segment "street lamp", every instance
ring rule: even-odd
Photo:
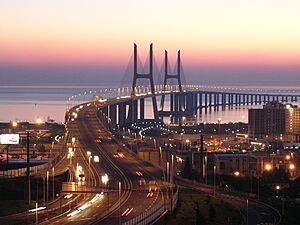
[[[19,125],[18,124],[16,121],[12,121],[12,127],[15,128]]]
[[[234,174],[234,176],[240,176],[240,172],[239,171],[235,171]]]
[[[47,177],[46,180],[47,185],[46,186],[46,201],[48,204],[49,196],[49,171],[47,171],[46,176]]]
[[[43,120],[39,117],[37,117],[36,121],[36,125],[37,123],[38,125],[43,123]]]
[[[213,192],[214,190],[214,197],[215,195],[215,190],[216,176],[216,166],[215,164],[213,168],[214,170],[214,187]]]
[[[186,150],[188,150],[190,146],[190,140],[188,139],[186,139],[185,143],[186,141]]]
[[[97,163],[100,161],[99,156],[94,156],[94,162]]]
[[[53,166],[52,169],[52,181],[53,179],[52,186],[52,199],[54,202],[54,191],[55,193],[54,188],[55,178],[54,180],[55,176],[55,171],[54,173],[55,170]]]
[[[74,152],[72,147],[69,147],[68,150],[68,157],[70,160],[70,167],[72,163],[72,157],[74,156]]]
[[[271,171],[272,169],[272,165],[269,163],[268,162],[265,166],[265,170],[267,171]]]
[[[291,170],[295,170],[295,168],[296,168],[294,163],[290,163],[292,164],[289,164],[289,169]]]
[[[108,175],[107,174],[106,172],[105,174],[101,176],[101,180],[103,184],[104,184],[106,189],[107,189],[108,183],[109,179]],[[107,190],[107,199],[108,211],[109,209],[109,191]]]
[[[120,212],[121,208],[121,182],[118,182],[119,192],[119,225],[121,225],[121,210]]]
[[[282,190],[282,194],[281,198],[282,202],[282,215],[284,215],[284,202],[285,198],[284,193],[284,187]],[[280,190],[281,192],[281,186],[280,185],[276,185],[275,188],[277,193],[279,193]]]
[[[91,183],[91,176],[90,178],[91,174],[91,165],[90,167],[91,161],[91,157],[92,159],[91,152],[89,151],[87,151],[88,161],[89,165],[88,163],[89,167],[89,180],[88,178],[89,182],[89,186]]]

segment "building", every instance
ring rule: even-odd
[[[287,110],[285,105],[277,102],[271,102],[265,105],[264,105],[262,109],[249,109],[248,126],[249,137],[259,138],[276,139],[281,139],[286,130],[286,112]]]
[[[300,108],[299,108],[296,106],[290,105],[286,105],[286,127],[285,125],[287,140],[290,141],[300,141]]]
[[[270,171],[276,168],[281,168],[285,170],[289,175],[290,179],[296,179],[299,175],[299,169],[298,171],[299,163],[299,155],[293,152],[270,153],[268,152],[252,152],[250,153],[220,153],[213,154],[213,162],[216,167],[216,172],[220,175],[227,175],[244,176],[249,177],[251,176],[258,177],[262,176],[264,172]]]

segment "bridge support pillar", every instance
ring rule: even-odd
[[[219,98],[219,93],[217,93],[216,96],[217,97],[216,100],[216,109],[219,110],[219,108],[220,102],[218,101],[220,101]]]
[[[198,96],[197,93],[193,93],[193,103],[192,107],[193,111],[193,115],[196,115],[197,113],[198,100]]]
[[[170,94],[170,111],[173,112],[174,110],[174,94]]]
[[[218,110],[217,109],[217,93],[214,93],[214,101],[213,105],[214,107],[214,111]]]
[[[179,94],[176,93],[174,96],[175,96],[175,107],[174,111],[177,111],[175,112],[179,111]]]
[[[204,108],[205,112],[207,111],[208,103],[207,95],[209,94],[205,93],[204,94],[204,102],[205,100],[204,104]]]
[[[138,111],[138,101],[136,100],[131,100],[129,104],[129,108],[127,121],[132,124],[133,123],[137,121]]]
[[[212,93],[209,93],[209,111],[212,111]]]
[[[202,113],[203,105],[202,107],[203,101],[203,95],[201,91],[199,94],[199,111],[201,115]]]
[[[119,118],[118,123],[121,125],[119,126],[123,126],[125,124],[126,120],[126,104],[122,102],[123,103],[119,103],[118,106],[118,120]]]
[[[150,45],[149,58],[149,73],[144,74],[138,73],[138,65],[137,46],[138,45],[134,44],[134,74],[132,86],[132,91],[131,95],[134,96],[136,93],[136,84],[138,79],[147,79],[150,81],[150,85],[152,97],[153,111],[154,118],[157,122],[159,120],[158,113],[157,104],[155,95],[155,91],[153,75],[153,44]],[[133,113],[133,115],[130,114],[131,119],[135,119],[131,116],[134,116],[136,112],[137,108],[131,110],[130,107],[135,107],[133,106],[137,103],[130,103],[129,106],[129,111]]]
[[[139,109],[140,115],[140,119],[143,120],[145,119],[145,99],[143,98],[141,98],[139,102],[140,103],[139,106],[140,106],[139,108],[140,110]]]
[[[112,128],[116,127],[116,105],[109,105],[109,114],[110,122],[109,120],[110,126],[110,128]]]
[[[222,103],[222,108],[223,110],[226,106],[226,94],[224,93],[221,94],[222,101],[221,105]]]
[[[232,98],[232,94],[228,94],[228,108],[232,108],[231,107],[233,101]]]

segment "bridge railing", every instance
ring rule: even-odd
[[[178,199],[178,188],[176,191],[170,199],[162,200],[155,206],[151,208],[143,213],[121,224],[124,225],[144,225],[153,224],[159,220],[167,211],[169,211],[173,212],[177,205]]]
[[[163,200],[161,200],[157,205],[153,207],[141,214],[121,224],[124,225],[143,225],[152,224],[165,213],[165,206]]]
[[[295,96],[300,96],[300,89],[284,89],[258,88],[236,87],[207,86],[207,85],[189,85],[182,85],[183,92],[191,92],[189,91],[198,92],[202,91],[205,92],[230,93],[237,94],[272,95]],[[90,99],[90,101],[97,95],[107,99],[112,98],[118,98],[131,97],[132,93],[132,87],[126,86],[127,87],[111,88],[101,88],[97,91],[92,92],[92,91],[81,93],[77,95],[70,96],[67,100],[67,110],[73,106],[86,102]],[[179,92],[179,89],[178,85],[155,85],[155,94],[159,94],[175,92]],[[135,96],[141,96],[152,95],[150,86],[146,85],[140,85],[135,88]]]
[[[0,177],[4,177],[8,178],[19,177],[26,176],[27,172],[27,168],[20,168],[16,169],[6,170],[0,171]],[[50,167],[49,162],[48,163],[40,164],[42,165],[32,166],[30,168],[30,174],[34,174],[41,170],[46,169]]]
[[[60,143],[59,150],[59,151],[54,158],[47,160],[49,161],[42,164],[34,166],[30,166],[30,174],[32,175],[40,173],[41,171],[49,169],[54,165],[61,160],[66,153],[63,148],[65,141],[63,141],[61,145]],[[0,177],[4,177],[9,178],[19,177],[26,176],[27,174],[27,168],[25,167],[22,168],[12,169],[0,171]]]

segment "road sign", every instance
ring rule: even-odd
[[[0,144],[10,145],[11,144],[19,144],[19,134],[0,134]]]

